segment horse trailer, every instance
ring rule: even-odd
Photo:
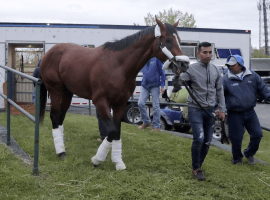
[[[60,43],[73,43],[84,46],[87,48],[94,48],[99,46],[108,41],[112,41],[120,39],[146,28],[148,26],[116,25],[84,24],[28,23],[0,23],[0,65],[8,66],[25,73],[32,75],[33,71],[37,65],[38,60],[42,58],[45,53],[54,45]],[[247,30],[218,29],[196,28],[190,28],[178,27],[177,29],[181,42],[181,48],[184,54],[190,58],[191,62],[195,62],[198,59],[196,54],[199,43],[205,41],[212,43],[213,52],[212,63],[219,67],[222,73],[226,72],[225,62],[228,56],[234,54],[240,55],[244,58],[245,66],[250,68],[251,31]],[[33,86],[32,82],[27,81],[20,77],[12,75],[12,80],[11,97],[14,102],[32,102],[32,97]],[[6,74],[4,69],[0,68],[0,92],[3,93],[3,84],[7,79]],[[89,101],[84,99],[77,98],[73,98],[72,104],[88,105]],[[134,92],[140,94],[140,86],[142,77],[137,77],[137,86]],[[171,82],[171,77],[167,77],[166,84],[166,88],[172,87]],[[4,99],[0,97],[0,109],[4,109]],[[166,73],[172,73],[167,70]],[[50,102],[48,98],[48,103]]]

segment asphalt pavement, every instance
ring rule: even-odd
[[[257,103],[256,108],[255,106],[255,110],[258,116],[261,126],[265,127],[269,129],[270,129],[270,104],[267,104],[263,102],[264,103]]]

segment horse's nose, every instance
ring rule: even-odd
[[[181,73],[184,72],[186,72],[189,67],[189,63],[187,62],[180,62],[178,68],[179,70],[180,68]]]
[[[190,60],[188,56],[182,55],[180,56],[176,56],[175,59],[177,62],[177,66],[178,64],[177,68],[180,69],[181,72],[186,72],[189,67]]]

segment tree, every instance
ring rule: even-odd
[[[159,12],[158,16],[156,17],[164,23],[174,24],[175,22],[179,20],[179,22],[178,26],[181,27],[192,27],[196,28],[195,23],[194,15],[192,14],[189,15],[187,12],[184,14],[179,10],[172,10],[172,8],[171,7],[168,11],[164,10],[163,12]],[[151,26],[156,24],[155,16],[153,15],[149,12],[146,17],[144,17],[145,22],[147,26]]]
[[[265,55],[265,47],[260,47],[262,48],[258,49],[255,47],[256,48],[252,48],[251,53],[251,57],[254,58],[270,58],[268,55]]]

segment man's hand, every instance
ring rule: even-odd
[[[215,112],[216,116],[222,120],[223,122],[225,119],[225,113],[224,112],[220,112],[218,108]]]
[[[161,87],[161,94],[163,94],[165,90],[163,90],[165,89]]]

